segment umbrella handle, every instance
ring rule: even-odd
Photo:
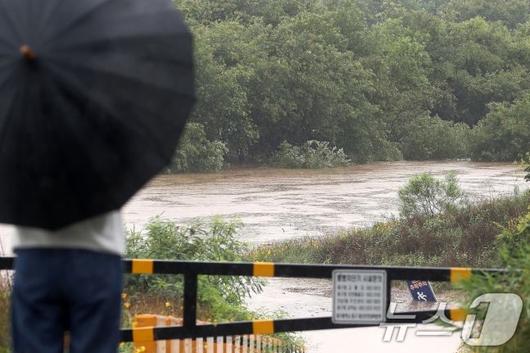
[[[36,54],[35,53],[32,48],[28,45],[24,44],[19,49],[22,56],[26,61],[31,62],[35,61],[37,58]]]

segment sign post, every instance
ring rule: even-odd
[[[386,271],[380,270],[337,270],[333,272],[333,313],[332,322],[335,324],[354,325],[359,324],[379,324],[385,322],[387,307],[387,275]]]
[[[421,302],[437,302],[437,298],[431,285],[428,281],[407,281],[408,288],[414,301]]]

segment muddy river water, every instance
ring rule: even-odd
[[[129,227],[141,228],[151,217],[158,215],[179,222],[186,222],[196,218],[206,218],[217,215],[229,218],[238,218],[244,225],[240,232],[241,238],[255,245],[299,237],[316,236],[349,227],[364,227],[397,214],[397,191],[411,176],[425,171],[440,176],[452,171],[456,172],[463,188],[474,198],[486,198],[510,194],[527,187],[522,178],[523,173],[514,164],[461,162],[409,162],[381,163],[320,171],[310,171],[267,169],[239,169],[216,174],[196,174],[159,177],[139,193],[124,209],[124,218]],[[308,352],[424,352],[427,344],[430,352],[450,353],[455,351],[459,344],[458,336],[433,338],[417,337],[412,333],[404,343],[382,343],[383,330],[379,328],[307,333],[303,336],[308,343]],[[330,285],[328,281],[286,280],[275,279],[270,282],[263,293],[249,300],[249,306],[255,309],[264,308],[268,311],[281,310],[291,317],[328,316],[331,310]],[[5,247],[9,247],[9,239],[4,230],[3,241]]]
[[[359,227],[366,226],[395,214],[397,209],[397,191],[412,176],[421,172],[429,172],[435,175],[442,175],[455,170],[464,189],[474,197],[493,197],[497,195],[513,193],[515,188],[524,188],[523,173],[513,164],[457,162],[425,163],[399,162],[374,164],[322,171],[310,171],[265,169],[235,170],[217,174],[208,174],[161,176],[142,191],[125,207],[124,214],[126,223],[140,227],[151,217],[158,215],[180,222],[217,215],[229,218],[238,218],[245,224],[240,236],[245,240],[255,244],[320,234],[346,227]]]

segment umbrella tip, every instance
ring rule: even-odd
[[[22,56],[26,61],[31,62],[35,61],[38,58],[32,48],[28,45],[25,44],[20,47],[20,52]]]

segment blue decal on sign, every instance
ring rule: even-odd
[[[436,296],[430,283],[426,281],[407,281],[408,287],[412,296],[414,301],[425,302],[437,302]]]

